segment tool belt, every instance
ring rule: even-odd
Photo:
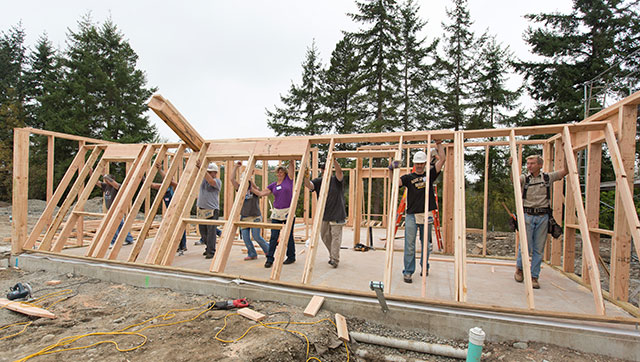
[[[197,217],[200,219],[208,219],[212,217],[214,217],[215,211],[215,209],[209,209],[197,208]]]
[[[541,208],[532,208],[524,207],[523,209],[525,213],[532,215],[539,215],[550,214],[551,210],[549,207]]]
[[[285,221],[287,218],[289,212],[289,208],[277,209],[279,208],[272,208],[272,210],[271,219],[281,221]]]

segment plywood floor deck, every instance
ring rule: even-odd
[[[321,286],[360,291],[369,291],[369,281],[382,281],[385,259],[384,242],[379,239],[384,236],[384,229],[374,229],[374,245],[377,249],[366,252],[352,251],[352,228],[345,227],[344,232],[339,267],[334,269],[328,263],[328,252],[320,240],[312,277],[311,284]],[[467,271],[467,284],[468,288],[467,301],[471,303],[514,308],[527,308],[524,283],[516,283],[513,277],[515,261],[484,258],[468,258]],[[536,309],[548,311],[587,314],[595,314],[594,300],[590,290],[568,278],[560,272],[543,263],[540,276],[541,289],[534,290]],[[451,302],[454,298],[454,287],[453,256],[432,254],[430,260],[430,271],[426,281],[427,298]],[[225,272],[228,274],[269,280],[271,270],[264,267],[265,257],[260,253],[257,260],[243,261],[246,255],[244,243],[237,241],[232,248]],[[397,238],[393,246],[401,251],[394,251],[391,294],[419,298],[421,294],[421,285],[422,279],[419,275],[419,261],[416,262],[417,271],[413,276],[413,284],[404,283],[402,278],[403,264],[403,238]],[[204,246],[193,245],[197,238],[189,237],[187,244],[188,251],[182,256],[175,256],[172,266],[208,272],[211,262],[203,257]],[[280,281],[300,283],[305,263],[306,251],[304,243],[296,243],[297,260],[294,264],[283,265]],[[606,315],[629,317],[628,313],[612,303],[605,301]],[[63,253],[70,255],[85,255],[86,247],[64,249]],[[131,246],[122,246],[118,260],[126,260]],[[147,239],[138,260],[144,260],[152,241]],[[296,232],[296,236],[304,237],[304,230]],[[489,265],[482,262],[494,262],[501,265]],[[362,229],[362,241],[365,237],[366,230]],[[397,235],[403,235],[401,229]]]

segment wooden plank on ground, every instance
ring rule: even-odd
[[[57,317],[54,314],[47,310],[37,307],[18,301],[11,301],[5,298],[0,298],[0,308],[4,308],[20,313],[32,316],[54,319]]]
[[[259,322],[265,319],[266,319],[266,315],[263,314],[253,310],[249,308],[242,308],[238,310],[238,314],[239,314],[244,317],[250,319],[254,321]]]
[[[339,339],[345,342],[349,342],[349,336],[347,324],[345,317],[340,314],[336,313],[335,316],[337,332]]]
[[[306,316],[311,317],[315,317],[317,313],[321,307],[323,303],[325,298],[321,296],[314,295],[308,304],[303,313]]]

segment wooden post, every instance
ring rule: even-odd
[[[602,142],[590,143],[591,133],[589,133],[589,140],[587,149],[588,165],[585,192],[585,210],[587,218],[587,222],[590,229],[599,227],[600,193],[600,182],[602,155]],[[590,232],[590,237],[594,253],[598,258],[600,255],[600,234],[597,232]],[[582,268],[582,274],[583,280],[586,284],[590,284],[590,280],[587,265],[583,257]]]
[[[12,245],[11,252],[15,255],[23,252],[23,246],[27,239],[27,220],[28,202],[29,162],[29,139],[30,133],[27,129],[14,128],[13,141],[13,178],[12,201]]]
[[[289,237],[294,231],[294,226],[295,212],[301,188],[303,187],[303,182],[304,176],[303,172],[298,172],[295,182],[292,197],[290,209],[284,228],[284,232],[281,230],[279,237],[279,242],[274,257],[274,261],[271,273],[271,280],[279,280],[286,251]],[[309,162],[310,148],[310,143],[308,143],[302,155],[301,166]],[[296,162],[292,160],[291,162]]]
[[[353,226],[354,228],[353,245],[360,243],[360,238],[362,219],[362,211],[363,195],[362,190],[363,186],[362,177],[362,158],[358,157],[356,161],[355,180],[355,187],[354,189],[355,193],[354,214],[355,214]]]
[[[576,225],[576,207],[574,198],[566,196],[565,199],[565,207],[564,238],[564,244],[562,256],[563,262],[563,271],[570,273],[574,273],[575,267],[575,243],[576,229],[566,226],[568,225]],[[576,159],[573,151],[566,155],[566,147],[565,149],[565,157],[567,161],[572,158]],[[571,189],[568,181],[565,186],[565,195],[571,195]]]
[[[354,228],[354,215],[355,211],[354,207],[355,203],[355,174],[354,169],[349,169],[349,191],[348,200],[349,198],[348,205],[348,217],[347,226]]]
[[[370,237],[374,237],[368,233],[372,232],[371,225],[371,212],[372,190],[372,172],[373,158],[369,156],[369,162],[368,185],[367,208],[367,216],[366,233],[366,237],[365,244],[367,244]]]
[[[637,215],[633,202],[633,182],[635,155],[635,142],[637,111],[637,105],[632,106],[623,106],[618,112],[618,123],[619,127],[618,138],[619,155],[617,164],[619,170],[616,176],[616,195],[614,221],[614,235],[612,239],[611,260],[610,292],[612,297],[619,300],[628,301],[631,248],[630,226],[634,226],[634,233],[638,232],[636,224],[631,216]],[[636,238],[635,243],[636,251],[640,250],[640,242]],[[611,149],[614,142],[607,140],[607,144]],[[612,139],[611,132],[607,130],[608,137]],[[625,192],[628,186],[629,192]]]
[[[442,199],[439,205],[442,209],[442,227],[444,243],[444,254],[454,254],[453,224],[454,212],[453,204],[454,196],[454,190],[453,186],[454,182],[454,157],[446,157],[443,179],[443,184]],[[451,145],[446,148],[447,155],[453,155],[453,149]]]
[[[422,298],[426,298],[427,268],[426,256],[428,252],[429,244],[429,237],[431,236],[429,232],[429,225],[428,221],[429,217],[429,210],[430,206],[429,201],[429,195],[431,191],[430,176],[431,162],[431,137],[430,133],[427,137],[426,154],[426,162],[425,166],[426,170],[425,176],[425,180],[424,225],[423,224],[424,232],[424,240],[422,244],[422,255],[421,259],[422,263],[421,272],[422,277],[421,286],[421,294]]]
[[[466,283],[466,232],[465,209],[464,165],[464,146],[463,131],[457,131],[454,137],[454,150],[453,154],[454,158],[454,220],[454,271],[455,293],[456,301],[462,302],[466,301],[467,288]]]
[[[552,158],[550,147],[550,143],[543,143],[542,151],[543,165],[542,171],[546,173],[551,172],[552,168],[551,162]],[[543,251],[543,260],[548,261],[550,260],[551,250],[551,235],[547,234]],[[551,202],[551,199],[548,201]]]
[[[563,139],[565,154],[567,158],[567,166],[569,171],[567,184],[571,187],[571,194],[567,194],[567,198],[573,198],[578,217],[583,245],[583,261],[587,261],[587,268],[590,276],[596,311],[600,315],[605,315],[605,308],[601,290],[599,269],[589,236],[590,234],[585,211],[582,201],[578,171],[573,152],[569,128],[565,126],[563,134]]]
[[[489,173],[488,175],[489,167],[489,148],[488,144],[485,148],[485,162],[484,185],[483,208],[482,246],[482,255],[486,256],[487,233],[488,221],[488,191]]]
[[[386,294],[390,294],[391,289],[394,245],[394,241],[395,221],[397,217],[397,213],[399,194],[399,187],[400,171],[401,167],[393,168],[393,172],[391,186],[391,194],[389,208],[390,213],[389,216],[389,222],[387,226],[386,238],[385,267],[383,279],[383,283]],[[400,136],[395,157],[396,160],[401,161],[402,156],[403,136]]]
[[[235,237],[237,228],[236,224],[241,218],[240,214],[246,192],[249,186],[249,182],[255,166],[255,157],[253,154],[249,157],[246,171],[241,174],[239,186],[229,213],[224,228],[225,231],[218,246],[210,267],[210,271],[220,273],[224,271]],[[293,212],[295,215],[295,208],[293,208]],[[230,167],[227,171],[231,172]],[[306,165],[302,164],[302,168]]]
[[[84,216],[79,215],[78,220],[76,224],[76,246],[83,246],[84,232]],[[83,160],[84,160],[86,154],[85,141],[79,141],[78,146],[78,153]],[[83,211],[83,207],[82,209],[78,211]],[[84,185],[81,186],[84,187]]]
[[[268,186],[269,165],[267,160],[262,160],[262,190],[266,189]],[[260,199],[260,205],[262,214],[262,218],[265,222],[268,218],[268,198],[264,197]],[[261,234],[263,238],[266,238],[265,231],[264,229],[261,229]]]
[[[526,232],[520,232],[520,245],[521,255],[524,277],[525,291],[529,310],[530,309],[535,309],[531,275],[531,266],[529,258],[528,243]],[[522,188],[520,178],[520,172],[521,164],[517,164],[512,161],[512,177],[514,188],[514,192],[516,207],[516,211],[518,222],[518,229],[524,231],[526,230],[525,218],[524,215],[522,193]],[[518,159],[516,152],[515,134],[514,130],[510,130],[510,147],[512,160],[517,160]]]
[[[563,225],[566,225],[566,220],[563,221],[563,205],[564,201],[563,190],[563,186],[564,182],[561,180],[552,184],[553,192],[553,215],[556,221]],[[564,237],[552,238],[551,249],[551,265],[556,266],[560,266],[562,262],[563,245]],[[554,169],[557,171],[565,167],[564,164],[564,153],[560,139],[554,141]]]
[[[54,174],[54,151],[55,137],[52,135],[47,136],[48,141],[47,160],[47,169],[46,192],[46,201],[49,202],[53,194]]]
[[[332,139],[329,146],[325,169],[322,179],[322,185],[319,193],[317,205],[314,211],[313,224],[309,246],[307,249],[305,264],[301,282],[306,285],[310,283],[316,256],[318,240],[320,236],[322,220],[324,213],[328,193],[331,182],[331,178],[333,167],[333,162],[334,158],[333,154],[335,143],[333,139]]]
[[[232,207],[232,200],[234,200],[234,196],[235,194],[233,186],[231,182],[231,170],[233,166],[233,160],[227,160],[224,171],[224,191],[223,195],[224,199],[224,215],[223,215],[225,219],[229,219],[228,215],[230,214]],[[225,234],[228,230],[224,230]]]

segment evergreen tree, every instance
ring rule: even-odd
[[[303,63],[302,84],[298,85],[292,83],[288,94],[280,97],[284,107],[280,108],[276,106],[274,111],[266,110],[269,128],[273,129],[278,136],[299,135],[311,135],[324,133],[330,126],[322,121],[322,86],[323,70],[321,65],[317,48],[314,41],[311,46],[307,50],[305,59]]]
[[[616,83],[620,84],[621,69],[625,65],[620,63],[624,57],[640,49],[640,19],[637,1],[617,0],[573,0],[573,10],[568,14],[554,13],[533,14],[525,16],[539,27],[529,27],[524,36],[533,53],[543,59],[539,61],[520,62],[519,68],[528,82],[528,92],[536,102],[533,114],[525,125],[532,125],[575,122],[582,119],[584,114],[582,85],[604,72],[598,85],[615,85],[609,88],[620,95],[628,95],[629,87],[615,88]],[[634,84],[638,87],[638,72],[623,84]],[[625,63],[637,69],[638,62]]]
[[[440,76],[443,88],[441,94],[442,102],[441,106],[443,114],[441,116],[442,121],[441,128],[453,128],[457,131],[466,127],[469,111],[472,101],[472,91],[474,80],[473,72],[477,49],[481,45],[470,28],[472,24],[467,6],[467,0],[452,0],[454,8],[445,10],[450,22],[449,24],[442,23],[445,33],[443,38],[444,50],[444,55],[440,64],[442,72]]]
[[[400,6],[400,26],[398,51],[399,55],[400,90],[401,97],[399,107],[400,130],[409,131],[419,129],[427,129],[434,118],[432,105],[435,99],[434,88],[432,84],[432,67],[427,63],[433,63],[433,58],[438,41],[434,40],[427,46],[424,38],[419,39],[418,33],[425,27],[426,21],[421,20],[418,15],[419,7],[413,0],[407,0]]]
[[[20,23],[10,29],[8,33],[0,32],[0,200],[10,200],[12,191],[13,157],[13,127],[25,127],[24,94],[24,86],[22,78],[25,60],[25,48],[24,43],[25,33]]]
[[[54,131],[59,131],[59,125],[65,122],[59,118],[59,107],[63,103],[59,102],[66,97],[59,89],[58,82],[62,75],[59,56],[44,33],[38,40],[33,51],[28,55],[28,67],[23,76],[25,83],[25,98],[26,124],[32,127]],[[47,167],[30,167],[29,181],[29,198],[46,199],[46,183]],[[48,145],[48,136],[32,135],[29,157],[31,165],[45,165],[47,161]],[[56,174],[62,175],[67,168],[63,164],[54,160],[54,179]],[[63,155],[60,149],[54,150],[54,157]]]
[[[522,89],[510,90],[505,86],[509,76],[513,70],[513,56],[510,50],[497,43],[495,37],[489,37],[481,51],[475,73],[476,77],[471,94],[474,99],[470,121],[468,127],[474,129],[482,129],[493,128],[498,125],[505,126],[511,126],[519,119],[524,118],[524,111],[520,109],[518,100]]]
[[[355,14],[349,14],[354,21],[369,26],[359,31],[351,34],[362,57],[362,80],[366,96],[368,114],[365,120],[367,132],[393,131],[399,127],[398,115],[396,111],[398,100],[396,96],[400,83],[398,64],[398,45],[400,32],[398,19],[399,13],[398,6],[395,0],[368,0],[363,2],[356,2],[359,12]]]
[[[146,88],[146,77],[143,71],[136,69],[137,55],[110,19],[100,26],[94,24],[86,17],[78,23],[79,29],[75,32],[71,31],[68,36],[68,47],[63,64],[66,72],[61,86],[67,94],[64,117],[67,121],[65,125],[66,133],[87,135],[91,137],[113,141],[132,143],[153,141],[157,136],[157,131],[144,114],[147,109],[146,102],[157,88]]]
[[[329,133],[343,134],[358,133],[362,128],[362,122],[366,109],[363,103],[360,63],[361,59],[356,51],[352,38],[347,34],[337,44],[332,54],[329,66],[325,73],[323,84],[323,103],[325,111],[323,115],[324,123],[331,126]],[[339,143],[339,147],[344,145]]]

